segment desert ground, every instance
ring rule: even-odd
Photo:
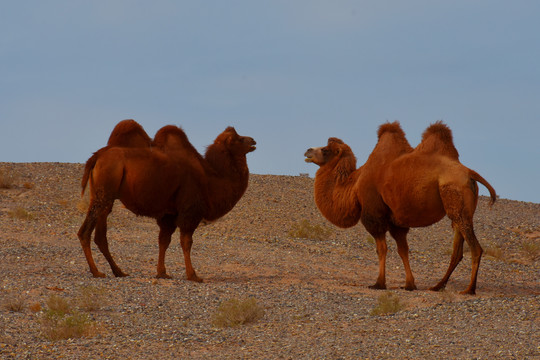
[[[84,218],[85,200],[80,198],[83,164],[51,163],[0,163],[0,172],[6,185],[0,188],[0,359],[434,359],[540,359],[540,204],[500,199],[490,208],[487,197],[481,196],[475,216],[475,232],[485,252],[480,266],[476,296],[460,295],[470,281],[470,256],[467,252],[443,292],[428,291],[444,274],[450,261],[452,232],[448,218],[427,228],[411,229],[409,235],[410,259],[418,291],[402,290],[406,275],[392,239],[388,237],[387,290],[368,289],[377,280],[378,264],[374,241],[359,224],[351,229],[337,229],[321,216],[313,200],[313,178],[301,176],[251,175],[247,192],[231,212],[216,222],[199,227],[194,236],[192,261],[204,284],[185,281],[183,257],[176,231],[165,262],[172,279],[156,279],[158,227],[153,219],[136,217],[118,203],[109,218],[108,236],[112,254],[129,277],[115,278],[97,247],[92,248],[99,269],[107,274],[106,278],[92,278],[76,234]],[[72,314],[85,314],[84,333],[66,338],[53,338],[50,332],[51,299],[63,299]],[[220,326],[216,321],[221,305],[232,299],[252,299],[260,311],[257,319],[235,326]],[[376,314],[385,294],[403,306],[388,313]],[[290,232],[302,224],[317,229],[307,237]],[[497,179],[488,179],[496,189]]]

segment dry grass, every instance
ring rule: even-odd
[[[328,238],[332,234],[332,230],[328,227],[321,225],[312,225],[309,221],[304,219],[298,223],[293,225],[289,232],[289,236],[293,238],[298,238],[318,240],[323,240]]]
[[[9,311],[16,312],[21,312],[23,311],[26,304],[25,298],[23,296],[17,295],[12,295],[5,300],[2,305],[3,308]]]
[[[25,209],[21,207],[17,207],[14,209],[9,211],[8,214],[11,218],[22,220],[32,220],[34,219],[34,215]]]
[[[247,298],[241,300],[235,299],[231,299],[224,302],[220,305],[214,315],[213,324],[218,327],[232,327],[256,321],[264,315],[264,311],[257,303],[256,299],[252,298]]]
[[[100,287],[92,286],[85,286],[80,288],[80,293],[77,297],[74,302],[77,307],[82,310],[87,311],[96,311],[101,309],[107,302],[107,298],[105,289]]]
[[[16,180],[16,176],[3,170],[0,170],[0,189],[9,189],[14,187],[15,185]]]
[[[41,319],[42,332],[44,337],[52,341],[90,336],[96,333],[98,328],[96,324],[88,314],[75,311],[66,299],[56,295],[52,295],[47,301],[47,309],[45,310]]]
[[[536,238],[538,239],[531,239],[524,242],[523,241],[522,247],[522,251],[525,257],[527,257],[529,260],[534,261],[540,257],[540,239]]]
[[[392,314],[402,310],[405,306],[401,301],[399,297],[390,291],[386,291],[386,292],[379,296],[377,305],[373,308],[370,314],[375,316],[379,315]]]

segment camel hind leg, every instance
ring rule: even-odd
[[[463,257],[463,245],[464,239],[459,229],[453,224],[454,229],[454,233],[453,250],[449,267],[446,273],[439,283],[429,289],[433,291],[438,291],[444,289],[450,277],[454,270],[462,259]]]
[[[92,201],[91,201],[87,215],[85,219],[78,232],[78,236],[85,256],[91,272],[94,277],[105,277],[105,274],[98,270],[92,255],[92,252],[90,244],[91,242],[91,236],[96,226],[97,221],[96,208]]]
[[[112,204],[100,212],[100,214],[97,218],[97,222],[96,223],[94,241],[97,246],[108,262],[114,275],[117,277],[124,277],[128,275],[121,270],[114,260],[109,250],[108,241],[106,234],[107,232],[107,216],[111,213],[112,209]]]
[[[450,266],[445,276],[438,285],[444,283],[445,278],[450,275],[461,259],[463,250],[462,247],[463,239],[467,242],[471,250],[471,259],[472,263],[471,274],[471,280],[468,287],[460,293],[474,295],[476,290],[477,276],[481,258],[483,251],[475,235],[473,228],[473,216],[475,211],[478,198],[478,188],[473,180],[466,186],[460,187],[450,184],[441,187],[440,192],[447,215],[453,223],[454,228],[459,234],[455,233],[454,240],[454,249],[451,260]]]

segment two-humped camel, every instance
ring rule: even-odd
[[[116,126],[110,136],[107,146],[99,150],[87,161],[82,181],[83,194],[88,182],[90,186],[90,200],[88,212],[78,234],[87,262],[94,277],[105,277],[104,273],[98,270],[93,259],[90,244],[92,233],[95,229],[94,241],[109,263],[114,275],[118,277],[127,275],[117,265],[110,254],[107,237],[107,218],[111,211],[115,200],[119,199],[127,209],[138,215],[155,218],[159,227],[159,255],[157,269],[157,278],[169,278],[165,266],[165,254],[175,230],[179,227],[181,244],[184,256],[187,279],[201,283],[192,265],[190,254],[194,232],[202,220],[213,221],[229,212],[243,195],[248,185],[249,172],[246,159],[247,153],[255,150],[256,143],[252,138],[238,135],[234,128],[230,127],[223,131],[207,149],[203,158],[191,144],[182,129],[171,125],[165,126],[156,133],[153,141],[139,124],[132,120],[124,120]]]
[[[472,263],[471,283],[463,293],[475,294],[478,269],[483,251],[473,231],[473,217],[478,199],[477,181],[481,183],[489,190],[492,204],[496,199],[496,193],[489,183],[477,173],[461,164],[458,159],[458,153],[453,144],[451,129],[441,122],[434,123],[425,130],[420,144],[414,150],[409,144],[398,122],[382,124],[378,132],[378,142],[364,165],[356,170],[356,159],[349,146],[339,139],[330,138],[326,147],[311,148],[305,153],[306,161],[320,166],[315,176],[315,201],[322,214],[335,225],[346,228],[354,226],[359,220],[375,239],[379,263],[379,274],[376,282],[371,288],[386,289],[385,268],[387,249],[385,233],[389,232],[396,241],[398,252],[403,262],[406,275],[405,290],[416,290],[414,278],[409,265],[407,235],[410,227],[423,227],[436,223],[447,215],[452,222],[454,233],[453,252],[448,270],[440,282],[430,290],[439,290],[444,288],[451,274],[463,256],[463,241],[467,241],[471,249]]]

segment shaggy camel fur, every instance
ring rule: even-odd
[[[108,262],[115,276],[127,276],[114,261],[109,251],[107,236],[107,218],[111,211],[115,200],[119,199],[127,209],[138,215],[155,218],[159,227],[159,255],[157,269],[157,278],[170,278],[165,269],[165,254],[175,229],[180,228],[180,237],[188,280],[202,282],[193,268],[190,255],[194,232],[202,220],[213,221],[230,211],[242,196],[247,188],[249,175],[246,158],[247,153],[255,150],[255,142],[252,138],[238,135],[234,128],[230,127],[220,134],[208,148],[203,158],[189,142],[184,132],[176,126],[167,126],[159,130],[149,147],[147,135],[139,124],[128,119],[115,128],[116,133],[111,134],[109,145],[99,150],[87,161],[82,181],[83,194],[88,183],[90,183],[90,202],[87,215],[78,233],[79,238],[93,277],[105,277],[98,269],[93,259],[90,245],[92,233],[95,229],[94,241]]]
[[[407,233],[411,227],[424,227],[438,222],[446,215],[451,219],[454,232],[453,252],[448,270],[440,282],[430,290],[439,290],[444,288],[451,274],[463,256],[463,245],[464,239],[470,245],[472,257],[472,272],[470,284],[463,293],[475,294],[477,276],[482,250],[473,231],[473,215],[478,201],[478,188],[476,182],[480,182],[489,190],[492,204],[496,199],[496,193],[489,183],[477,173],[461,164],[458,159],[459,155],[453,144],[451,129],[441,122],[437,122],[426,129],[421,142],[415,149],[411,148],[398,121],[381,125],[378,132],[378,143],[364,165],[356,170],[356,159],[350,148],[338,138],[330,138],[326,147],[311,148],[305,153],[306,161],[320,166],[315,178],[315,201],[322,214],[335,225],[342,227],[351,227],[360,221],[375,239],[379,261],[379,274],[376,282],[371,288],[386,289],[385,265],[387,252],[386,235],[388,231],[396,241],[398,252],[403,262],[406,275],[405,289],[412,290],[416,288],[408,257]]]

